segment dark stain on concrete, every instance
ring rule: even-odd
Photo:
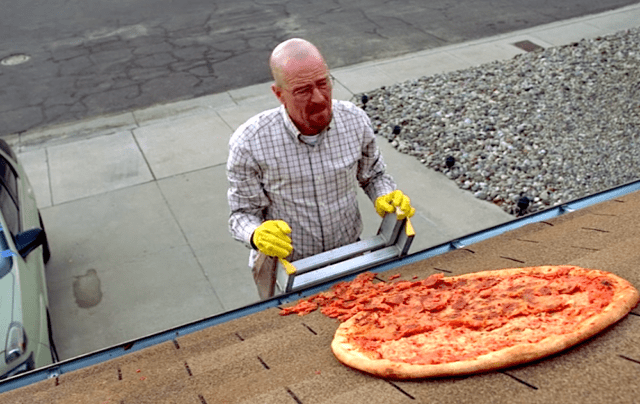
[[[102,298],[101,282],[95,269],[88,269],[85,275],[75,277],[73,284],[73,290],[77,305],[81,308],[88,308],[93,307],[99,304]]]

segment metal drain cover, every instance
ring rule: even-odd
[[[517,42],[513,44],[515,46],[527,52],[535,52],[544,50],[544,48],[530,41],[526,40],[518,42]]]
[[[0,64],[2,65],[9,66],[13,66],[21,64],[26,62],[30,60],[32,58],[28,55],[24,54],[14,54],[9,56],[8,56],[0,60]]]

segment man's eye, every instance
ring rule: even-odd
[[[294,90],[293,93],[295,95],[305,95],[310,93],[311,91],[311,87],[304,87]]]

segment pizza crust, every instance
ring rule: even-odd
[[[578,324],[574,331],[559,335],[552,335],[534,343],[523,343],[479,356],[474,359],[447,363],[424,365],[393,361],[388,359],[379,359],[362,352],[349,342],[349,332],[364,312],[357,315],[340,325],[335,334],[331,347],[334,354],[341,362],[353,368],[386,378],[404,379],[448,376],[478,373],[518,365],[546,357],[571,347],[593,336],[621,319],[637,304],[640,297],[637,290],[627,281],[608,272],[571,267],[573,273],[594,277],[605,276],[615,287],[614,299],[600,313]],[[506,277],[516,274],[531,273],[548,274],[565,267],[545,266],[541,267],[518,268],[490,271],[461,275],[449,279],[500,277]]]

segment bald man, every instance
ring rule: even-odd
[[[356,198],[357,186],[361,187],[374,203],[375,210],[382,216],[399,208],[403,211],[399,218],[412,215],[416,211],[411,207],[409,198],[396,188],[395,182],[385,171],[385,165],[376,144],[375,137],[368,117],[362,110],[349,102],[332,100],[332,83],[327,64],[319,51],[313,44],[301,39],[291,39],[280,44],[274,49],[269,61],[274,80],[271,89],[282,105],[254,116],[236,130],[230,141],[227,173],[230,186],[228,192],[230,211],[229,227],[233,237],[252,249],[249,266],[253,266],[258,250],[268,256],[286,258],[293,261],[356,242],[362,230],[362,221]]]

